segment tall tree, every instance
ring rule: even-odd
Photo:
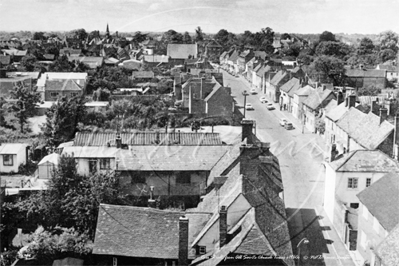
[[[177,32],[173,30],[168,30],[170,31],[165,32],[162,37],[162,41],[167,44],[172,43],[179,44],[183,43],[183,36],[182,34]]]
[[[77,29],[72,31],[73,37],[82,41],[85,41],[87,39],[88,35],[88,34],[85,29],[81,28],[83,29]]]
[[[50,65],[49,70],[49,71],[56,72],[73,72],[73,70],[75,66],[74,64],[68,61],[68,57],[66,55],[62,55],[55,60],[53,64]]]
[[[361,39],[359,46],[356,51],[357,54],[360,55],[372,54],[374,52],[375,46],[373,42],[370,38],[365,37]]]
[[[332,33],[328,31],[324,31],[319,37],[319,42],[330,41],[335,42],[336,40],[335,35]]]
[[[46,113],[46,122],[42,128],[44,135],[46,138],[49,146],[55,147],[59,145],[60,143],[70,141],[74,136],[77,130],[77,124],[83,122],[86,114],[86,109],[84,105],[84,100],[80,98],[73,98],[69,99],[65,97],[61,97]]]
[[[346,56],[350,54],[351,50],[351,48],[346,44],[340,42],[326,41],[322,41],[324,42],[320,42],[316,49],[316,54],[320,55],[333,56],[343,59]]]
[[[44,35],[44,32],[36,32],[33,34],[33,38],[31,39],[36,40],[44,40],[46,39]]]
[[[380,43],[381,50],[388,49],[390,49],[396,53],[398,50],[398,34],[392,31],[386,31],[381,33],[380,33],[378,38]]]
[[[35,110],[36,105],[41,99],[40,93],[36,91],[36,88],[30,88],[23,85],[17,85],[11,92],[11,98],[15,100],[9,103],[8,110],[15,115],[18,120],[20,125],[20,130],[23,134],[24,125],[27,123],[27,119],[35,114],[36,108]]]
[[[332,56],[328,56],[322,55],[323,56],[316,57],[312,64],[310,65],[309,70],[310,74],[317,80],[323,83],[333,83],[334,86],[340,86],[344,85],[345,74],[344,61],[338,58]]]
[[[25,55],[21,60],[21,67],[22,65],[25,69],[25,70],[29,72],[34,70],[36,68],[37,64],[37,58],[33,55]]]
[[[196,42],[200,42],[204,41],[204,34],[200,26],[198,26],[195,30],[195,40]]]
[[[192,43],[192,39],[189,33],[186,31],[183,36],[183,43],[187,44],[191,44]]]

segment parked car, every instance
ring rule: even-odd
[[[272,103],[268,103],[266,106],[267,109],[270,110],[274,110],[275,108]]]
[[[255,88],[252,88],[250,91],[251,94],[257,94],[257,92]]]
[[[263,96],[259,98],[260,102],[263,103],[267,103],[267,100],[265,96]]]
[[[245,108],[247,110],[254,110],[254,108],[251,103],[246,103]]]
[[[284,127],[287,122],[288,124],[288,120],[285,118],[281,118],[279,122],[281,127],[282,125]]]
[[[286,130],[290,130],[294,128],[292,123],[287,121],[287,123],[285,123],[284,127]]]

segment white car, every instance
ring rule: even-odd
[[[270,110],[274,110],[275,108],[272,103],[268,103],[266,106],[267,109]]]
[[[255,88],[252,88],[250,91],[251,94],[257,94],[257,92]]]
[[[267,103],[267,100],[265,96],[263,96],[259,98],[260,102],[263,103]]]
[[[284,127],[287,122],[288,124],[288,120],[285,118],[281,118],[279,122],[280,126]]]
[[[245,108],[247,110],[254,110],[254,108],[251,103],[246,103]]]

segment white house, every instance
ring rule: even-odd
[[[27,160],[27,150],[29,146],[28,144],[24,143],[5,143],[0,145],[0,173],[18,173],[18,169],[20,165],[22,165],[26,164]]]
[[[58,166],[60,155],[56,153],[52,153],[44,157],[43,158],[38,164],[38,178],[43,179],[49,179],[53,176],[53,172],[56,168]]]
[[[392,172],[399,172],[399,163],[382,152],[378,150],[356,150],[344,155],[337,159],[331,162],[326,164],[325,192],[324,199],[324,208],[328,217],[332,222],[338,234],[344,241],[347,240],[346,235],[347,227],[357,226],[357,220],[354,225],[347,220],[346,213],[357,210],[360,203],[357,194],[364,189],[368,187],[386,174]]]

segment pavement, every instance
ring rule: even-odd
[[[278,158],[284,186],[284,199],[294,255],[300,255],[300,259],[296,263],[302,266],[308,265],[345,266],[355,266],[348,251],[325,214],[323,208],[324,193],[325,187],[324,183],[325,175],[324,161],[327,156],[327,149],[324,139],[320,135],[309,132],[306,128],[302,128],[302,124],[287,111],[280,111],[279,104],[273,103],[275,110],[269,110],[258,100],[262,96],[266,96],[260,91],[254,95],[247,95],[245,101],[242,93],[245,89],[248,93],[252,87],[244,77],[235,77],[223,71],[224,75],[224,85],[231,87],[233,96],[240,111],[244,114],[244,101],[252,104],[255,110],[251,111],[245,111],[245,119],[256,120],[256,135],[261,141],[270,142],[271,150]],[[285,118],[294,124],[294,130],[285,130],[279,123],[280,118]]]

